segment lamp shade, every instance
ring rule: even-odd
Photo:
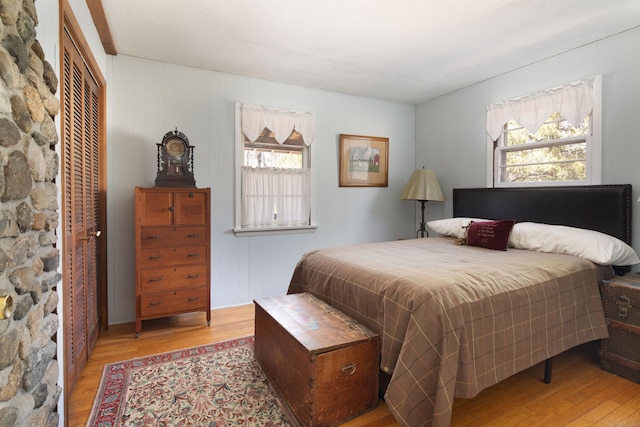
[[[407,200],[444,201],[444,197],[438,181],[434,171],[430,169],[416,169],[410,177],[401,195],[401,199]]]

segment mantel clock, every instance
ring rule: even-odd
[[[186,135],[176,129],[174,131],[170,131],[165,134],[161,143],[157,143],[157,176],[155,182],[155,187],[195,187],[195,182],[193,170],[193,152],[194,146],[191,146]]]

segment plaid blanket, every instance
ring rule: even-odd
[[[399,423],[406,426],[450,425],[453,397],[471,398],[489,386],[576,345],[608,336],[599,291],[599,282],[614,275],[612,269],[577,257],[512,249],[500,251],[454,244],[453,239],[444,237],[354,245],[318,250],[304,255],[295,268],[288,293],[309,292],[359,321],[379,334],[381,339],[381,369],[392,375],[385,396],[386,402]]]

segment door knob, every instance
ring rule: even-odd
[[[0,296],[0,319],[8,319],[12,317],[13,311],[13,303],[11,295]]]
[[[101,236],[101,231],[99,230],[97,231],[88,233],[87,236],[80,237],[80,240],[87,241],[85,240],[90,240],[95,236],[96,238]]]

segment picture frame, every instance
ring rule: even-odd
[[[388,187],[388,148],[389,138],[343,134],[340,134],[339,143],[339,154],[340,158],[339,173],[339,187]]]

